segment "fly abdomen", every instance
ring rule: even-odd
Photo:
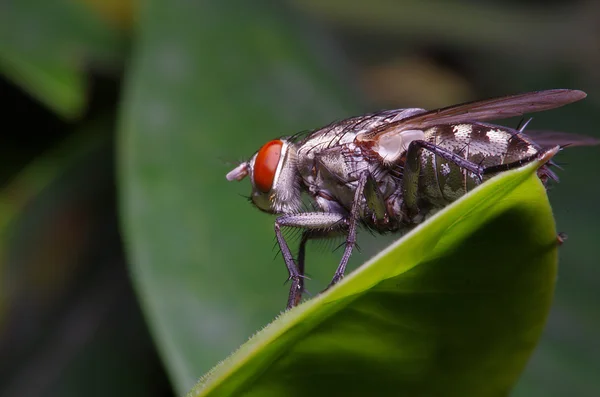
[[[482,169],[488,168],[493,171],[496,167],[504,165],[510,168],[511,165],[520,166],[525,161],[531,161],[541,148],[517,131],[509,128],[481,123],[462,123],[435,126],[425,130],[425,136],[428,141],[439,147],[457,154],[462,158]],[[440,157],[424,149],[421,153],[422,172],[419,185],[424,197],[435,206],[444,206],[460,197],[477,186],[484,180],[489,179],[494,173],[479,174],[462,168],[454,162]]]

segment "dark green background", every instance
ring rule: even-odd
[[[137,9],[126,2],[7,0],[0,3],[0,94],[3,99],[0,212],[0,395],[171,395],[184,393],[196,379],[273,318],[286,302],[285,270],[273,247],[272,218],[252,208],[242,196],[250,193],[248,183],[227,183],[223,175],[268,139],[316,127],[337,119],[382,108],[419,106],[431,108],[479,98],[545,88],[579,88],[590,94],[584,102],[535,116],[530,128],[570,131],[598,137],[600,97],[599,7],[593,2],[499,2],[373,1],[368,6],[340,1],[247,2],[239,1],[145,1]],[[598,148],[575,148],[559,155],[561,181],[549,191],[559,228],[570,236],[561,251],[556,300],[543,338],[513,396],[594,396],[600,393],[599,286],[600,197]],[[310,291],[317,292],[330,278],[340,253],[329,253],[338,243],[311,245],[309,255]],[[352,258],[355,267],[392,240],[362,234],[359,241],[363,253]],[[180,364],[187,356],[199,361],[199,372],[187,373]],[[155,326],[149,332],[161,341],[158,355],[139,308]],[[169,327],[169,316],[185,319],[185,326]],[[159,266],[152,275],[139,263]],[[158,245],[164,254],[144,257]],[[139,301],[132,292],[132,285],[147,299]],[[173,348],[183,340],[187,350]]]

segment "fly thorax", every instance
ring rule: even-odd
[[[296,147],[284,139],[267,142],[248,162],[252,184],[252,193],[251,200],[261,210],[271,213],[293,213],[301,209],[301,197],[299,176],[297,170],[297,154]]]

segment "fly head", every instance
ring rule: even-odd
[[[229,181],[236,180],[240,181],[249,175],[252,186],[251,202],[259,209],[265,212],[275,214],[281,214],[297,212],[301,207],[300,179],[296,168],[297,154],[295,146],[285,139],[277,139],[268,142],[261,147],[247,162],[243,162],[225,176]]]

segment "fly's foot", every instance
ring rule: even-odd
[[[343,279],[344,275],[345,274],[342,274],[336,273],[333,278],[332,280],[325,290],[326,291],[328,290]]]
[[[292,281],[292,285],[290,286],[290,290],[287,303],[286,310],[288,310],[298,305],[302,297],[302,285],[300,277],[296,276],[293,276],[287,279]]]
[[[291,281],[291,283],[286,310],[288,310],[298,305],[302,299],[303,293],[308,292],[304,288],[304,279],[307,279],[307,277],[300,275],[290,276],[286,281],[287,282]]]

